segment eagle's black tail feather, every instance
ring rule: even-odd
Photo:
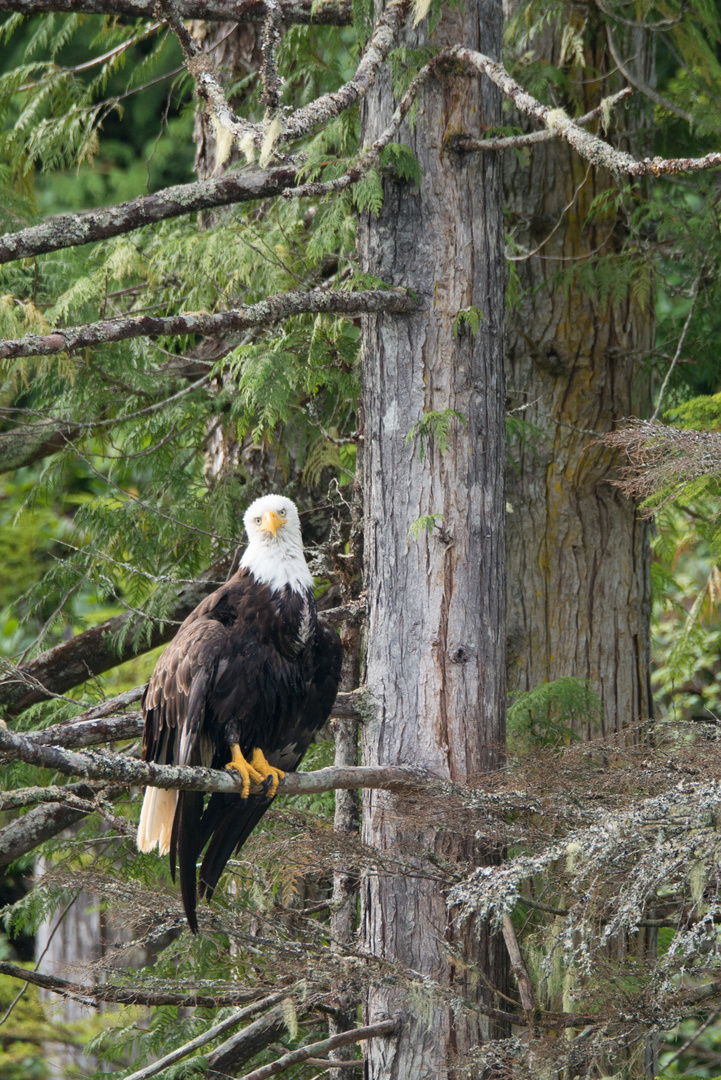
[[[181,791],[179,795],[172,829],[170,851],[170,862],[171,876],[175,879],[177,857],[182,902],[190,929],[195,934],[199,933],[196,910],[196,865],[203,845],[201,841],[201,822],[203,810],[203,792]]]
[[[216,793],[211,798],[201,824],[202,841],[212,836],[201,866],[199,877],[199,888],[200,896],[210,900],[223,870],[234,851],[239,851],[267,810],[273,800],[263,795],[251,795],[244,802],[236,795],[220,795]]]

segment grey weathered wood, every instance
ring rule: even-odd
[[[495,155],[458,155],[445,151],[446,137],[455,132],[475,133],[500,121],[500,94],[488,82],[452,72],[441,85],[432,77],[419,92],[416,130],[401,129],[399,139],[410,144],[424,172],[419,192],[407,183],[385,182],[385,201],[379,216],[362,218],[360,236],[361,268],[391,282],[407,280],[419,297],[419,311],[405,317],[364,317],[363,402],[365,422],[365,542],[369,622],[366,656],[369,716],[363,727],[363,761],[369,764],[415,762],[456,781],[472,780],[499,762],[504,734],[505,670],[503,297],[504,273],[500,175]],[[364,947],[375,955],[404,964],[473,1000],[483,993],[468,971],[456,971],[443,942],[453,942],[497,984],[502,982],[507,961],[502,941],[490,938],[482,926],[463,933],[452,927],[438,885],[417,876],[369,876],[362,885]],[[372,1080],[436,1080],[482,1036],[480,1021],[458,1016],[439,1004],[422,1020],[409,1014],[403,988],[384,985],[369,992],[367,1022],[399,1012],[405,1017],[398,1040],[369,1043],[367,1075]],[[363,838],[384,852],[421,852],[428,847],[450,860],[477,856],[470,838],[439,836],[416,815],[404,816],[403,797],[376,792],[363,795]],[[434,45],[463,44],[498,57],[501,43],[501,4],[495,0],[469,0],[462,11],[447,11],[433,37]],[[394,106],[387,72],[370,92],[363,110],[363,143],[371,143],[388,125]],[[437,442],[408,442],[406,436],[428,410],[461,412],[464,420],[451,420],[445,456]],[[473,305],[482,315],[475,338],[466,325],[453,333],[457,314]],[[409,530],[420,515],[443,514],[432,532],[410,537]],[[401,46],[427,45],[426,26],[402,31]]]

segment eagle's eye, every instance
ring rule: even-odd
[[[286,509],[283,508],[279,510],[279,515],[281,516],[285,516],[287,512]]]
[[[256,524],[259,525],[261,522],[261,517],[257,517],[254,519]]]

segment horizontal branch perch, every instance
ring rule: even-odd
[[[0,0],[0,12],[16,12],[26,17],[54,13],[109,14],[137,18],[153,18],[157,0]],[[182,18],[219,22],[262,22],[267,18],[268,10],[264,0],[178,0],[177,7]],[[347,25],[352,22],[352,0],[278,0],[281,11],[280,21],[287,24],[312,24]]]
[[[19,231],[0,236],[0,264],[65,248],[81,245],[131,232],[147,225],[193,212],[277,195],[296,184],[296,169],[287,167],[261,172],[229,173],[219,178],[162,189],[155,193],[97,210],[61,214]]]
[[[227,992],[215,995],[209,994],[184,994],[152,991],[102,984],[91,986],[85,986],[60,978],[25,969],[13,963],[0,962],[0,975],[7,975],[30,983],[50,992],[75,999],[92,1006],[102,1002],[132,1005],[149,1005],[153,1006],[168,1005],[183,1007],[216,1008],[248,1002],[258,998],[260,994],[247,991]]]
[[[326,313],[353,317],[368,312],[408,313],[415,309],[416,304],[408,295],[399,291],[370,290],[353,293],[349,292],[313,290],[272,296],[256,304],[214,314],[189,313],[166,317],[145,316],[125,317],[76,326],[58,328],[46,335],[30,334],[23,338],[0,342],[0,359],[37,355],[48,355],[140,337],[225,334],[257,326],[271,325],[296,315]]]
[[[9,757],[68,775],[131,785],[144,785],[172,789],[237,793],[242,782],[224,770],[161,765],[135,760],[123,755],[107,752],[80,752],[39,745],[27,738],[0,726],[0,751]],[[410,766],[329,767],[309,773],[288,773],[279,790],[283,794],[319,793],[338,789],[381,788],[396,790],[425,785],[434,778],[428,771]]]

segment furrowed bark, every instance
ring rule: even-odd
[[[567,675],[586,679],[603,702],[602,734],[640,723],[651,715],[649,619],[651,610],[648,527],[638,516],[634,503],[613,486],[619,458],[601,436],[613,430],[622,417],[647,414],[650,404],[650,373],[643,360],[653,347],[654,330],[651,281],[646,296],[634,287],[615,303],[598,299],[575,277],[559,289],[555,277],[560,267],[588,268],[597,259],[617,256],[624,239],[623,215],[585,224],[592,201],[616,185],[608,170],[589,169],[562,140],[537,145],[523,168],[511,154],[504,158],[505,201],[521,251],[531,255],[515,263],[523,300],[508,317],[506,354],[510,410],[526,428],[511,442],[515,467],[508,472],[508,578],[509,690],[522,692]],[[614,65],[601,45],[588,61],[593,70],[611,74],[577,85],[576,92],[587,108],[612,91]],[[548,63],[559,62],[561,31],[538,42]],[[587,716],[569,721],[582,738],[596,737],[598,729]],[[615,138],[623,138],[628,121],[621,112],[615,124]],[[632,48],[643,63],[640,39]]]
[[[414,762],[460,783],[500,764],[504,733],[505,669],[503,304],[504,267],[500,175],[495,156],[444,153],[449,131],[475,132],[500,122],[500,94],[487,81],[470,78],[457,68],[425,82],[418,92],[416,129],[401,128],[399,139],[412,147],[423,172],[420,190],[387,180],[379,217],[363,216],[360,233],[361,269],[391,282],[408,279],[419,296],[419,310],[404,319],[376,316],[364,318],[363,401],[365,449],[366,575],[369,609],[366,680],[370,715],[362,729],[364,763],[386,765]],[[481,924],[461,931],[452,925],[441,890],[423,877],[376,875],[362,881],[364,949],[412,969],[486,1008],[472,965],[478,966],[492,985],[504,986],[508,960],[502,940]],[[425,1080],[466,1075],[464,1055],[494,1030],[475,1015],[456,1015],[443,1003],[430,1001],[423,1021],[412,1010],[402,988],[385,985],[370,989],[366,1020],[399,1013],[404,1019],[398,1041],[369,1043],[367,1080]],[[367,792],[363,799],[363,839],[382,851],[431,851],[449,861],[486,858],[472,838],[439,834],[408,812],[401,797]],[[497,0],[471,0],[462,10],[446,8],[433,44],[465,43],[500,53],[502,12]],[[387,71],[365,99],[361,143],[370,145],[387,127],[395,105]],[[445,421],[447,440],[414,437],[429,411]],[[400,47],[417,48],[428,44],[425,26],[400,34]],[[476,311],[477,333],[458,323],[459,313]],[[431,531],[411,529],[421,515],[436,515]],[[467,959],[462,969],[451,957],[457,947]]]
[[[220,334],[273,324],[295,315],[319,313],[338,314],[353,317],[369,311],[382,311],[400,313],[412,310],[415,305],[412,299],[404,293],[378,290],[352,293],[312,291],[268,297],[257,304],[214,314],[192,313],[166,317],[141,316],[125,317],[77,326],[57,328],[47,335],[28,335],[24,338],[0,342],[0,359],[71,352],[82,348],[142,337]]]
[[[17,232],[0,236],[0,263],[85,244],[127,233],[160,221],[194,212],[277,195],[288,187],[293,188],[296,182],[296,169],[286,167],[262,172],[229,173],[221,177],[169,188],[116,205],[96,210],[62,214]]]
[[[28,17],[56,12],[121,15],[132,18],[154,18],[157,0],[0,0],[0,12],[16,12]],[[238,21],[264,21],[267,16],[267,6],[262,0],[179,0],[177,7],[182,18],[203,20],[211,22]],[[352,22],[352,0],[278,0],[282,13],[282,22],[289,24],[314,24],[347,25]]]

